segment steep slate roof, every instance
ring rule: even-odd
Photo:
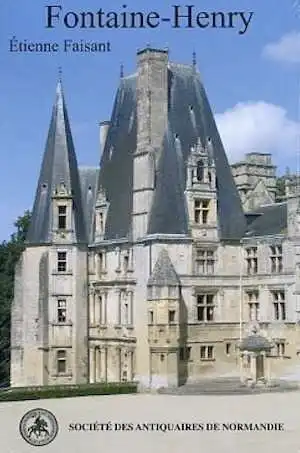
[[[249,224],[246,232],[245,237],[262,236],[268,235],[283,234],[287,227],[287,202],[277,203],[263,206],[257,209],[255,212],[257,216],[254,221]],[[254,212],[250,214],[254,216]]]
[[[86,242],[86,235],[78,170],[76,157],[70,127],[68,116],[63,93],[61,81],[59,80],[56,91],[56,99],[53,108],[51,121],[36,193],[31,222],[27,238],[28,244],[39,244],[51,242],[52,215],[51,198],[56,187],[63,182],[67,190],[72,192],[73,196],[74,230],[74,241],[81,242]]]
[[[187,209],[184,197],[186,177],[186,166],[191,146],[196,144],[199,136],[204,146],[208,137],[212,140],[217,180],[218,218],[220,239],[240,239],[245,232],[246,222],[241,203],[220,137],[199,75],[192,66],[169,64],[169,100],[168,130],[166,130],[162,149],[157,163],[156,186],[148,228],[148,234],[188,234],[188,226]],[[112,124],[109,130],[101,163],[99,185],[105,188],[110,205],[106,225],[105,239],[113,239],[130,236],[131,230],[133,166],[133,154],[136,148],[137,140],[136,96],[137,76],[134,75],[121,80],[114,106],[112,117]]]
[[[180,282],[179,278],[176,272],[166,249],[163,249],[160,253],[157,260],[152,273],[148,280],[147,286],[159,286],[163,287],[168,286],[179,286]]]
[[[133,172],[133,154],[136,148],[137,130],[136,107],[136,81],[135,77],[130,77],[122,79],[116,97],[112,114],[110,126],[101,160],[98,188],[104,187],[110,206],[107,214],[105,239],[116,239],[130,236],[131,226],[132,200]]]
[[[169,124],[169,128],[164,137],[162,153],[158,162],[156,174],[156,191],[155,189],[148,225],[148,234],[160,233],[169,234],[185,234],[188,230],[187,216],[185,208],[185,204],[184,189],[185,191],[184,175],[182,171],[184,164],[183,158],[179,141],[174,138]]]
[[[98,177],[99,173],[99,169],[92,167],[79,167],[79,173],[81,189],[82,199],[82,203],[86,228],[87,237],[92,240],[91,235],[93,230],[94,220],[93,216],[95,203],[97,184]]]

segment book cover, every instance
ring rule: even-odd
[[[191,2],[65,0],[29,2],[3,2],[0,6],[1,153],[2,159],[0,216],[0,415],[3,451],[27,453],[41,446],[46,452],[153,451],[255,452],[265,449],[299,451],[299,417],[297,407],[299,398],[300,224],[299,64],[300,60],[299,1],[269,3],[252,0],[206,0]]]

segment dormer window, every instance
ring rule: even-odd
[[[197,163],[197,168],[196,173],[197,181],[201,182],[202,180],[203,182],[204,174],[204,164],[202,160],[199,160]]]
[[[63,230],[65,230],[67,225],[67,221],[66,223],[67,217],[67,209],[66,205],[60,205],[62,206],[58,206],[58,229]]]
[[[207,224],[208,222],[209,204],[209,200],[194,199],[194,221],[195,223],[200,225]]]

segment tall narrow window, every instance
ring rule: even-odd
[[[257,291],[247,292],[248,299],[249,315],[249,320],[252,321],[259,321],[259,306],[258,293]]]
[[[67,309],[66,308],[66,299],[58,299],[57,304],[57,319],[58,323],[65,323],[67,318],[66,313]]]
[[[204,164],[202,160],[199,160],[197,163],[197,168],[196,173],[197,177],[197,181],[201,182],[202,180],[203,182],[204,176]]]
[[[282,263],[283,258],[282,255],[282,246],[281,245],[277,246],[271,246],[270,249],[271,273],[281,273],[283,268]]]
[[[194,202],[194,222],[201,225],[203,224],[207,224],[208,222],[209,204],[209,200],[205,200],[195,199]]]
[[[277,320],[285,321],[286,319],[286,309],[285,296],[284,291],[274,291],[273,294],[273,299],[274,315],[274,319]]]
[[[57,373],[60,374],[65,374],[67,370],[67,364],[66,355],[66,351],[64,350],[58,350],[57,353]]]
[[[128,252],[126,252],[123,258],[123,267],[124,273],[127,273],[129,266],[129,256]]]
[[[149,310],[149,324],[153,324],[154,322],[154,315],[153,310]]]
[[[207,322],[208,321],[213,321],[214,319],[214,295],[212,294],[200,294],[198,295],[197,296],[197,321]]]
[[[280,342],[276,344],[276,355],[280,357],[284,357],[285,355],[285,344],[284,342]]]
[[[67,268],[67,253],[62,251],[57,253],[57,268],[58,272],[66,272]]]
[[[100,212],[99,215],[99,229],[100,233],[103,233],[104,231],[104,216],[102,212]]]
[[[66,220],[67,214],[66,216],[67,211],[67,207],[64,205],[60,205],[62,206],[58,206],[58,228],[61,230],[65,230],[66,228],[66,224],[67,224]]]
[[[99,321],[100,325],[106,324],[105,323],[104,302],[102,294],[98,296],[99,312]]]
[[[171,324],[175,323],[175,319],[176,311],[174,310],[169,310],[168,317],[168,323]]]
[[[129,324],[129,309],[127,301],[125,304],[124,302],[124,324],[127,325]]]
[[[247,269],[247,273],[251,275],[253,274],[257,274],[258,270],[258,264],[257,251],[257,247],[251,247],[246,249],[246,257]]]
[[[96,264],[97,276],[100,278],[102,274],[103,273],[105,272],[106,262],[105,252],[100,252],[96,254]]]

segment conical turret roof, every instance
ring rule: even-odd
[[[76,156],[74,148],[68,115],[63,92],[62,83],[59,79],[56,90],[56,97],[54,105],[42,164],[39,179],[33,210],[31,222],[27,238],[27,242],[32,244],[51,243],[52,217],[52,197],[57,187],[63,184],[66,192],[72,196],[73,204],[73,214],[74,242],[86,242],[86,236],[81,196],[80,183]]]
[[[148,286],[179,286],[180,282],[179,278],[172,263],[168,253],[166,249],[163,249],[160,253],[157,260],[152,273],[148,280]]]

